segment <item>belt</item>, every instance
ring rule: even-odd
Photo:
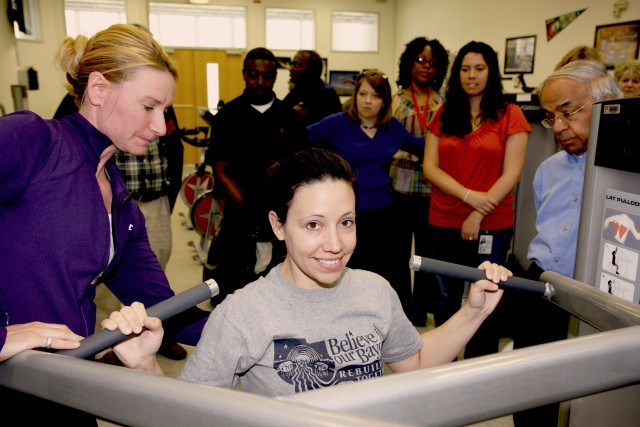
[[[150,202],[159,198],[165,195],[161,192],[147,192],[145,193],[132,193],[131,196],[134,200],[145,203]]]

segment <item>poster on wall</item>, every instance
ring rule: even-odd
[[[552,18],[546,19],[546,25],[547,39],[548,41],[555,37],[559,33],[563,30],[579,16],[588,9],[584,7],[584,9],[565,14]]]
[[[640,31],[640,20],[620,23],[596,26],[594,46],[600,53],[603,61],[609,70],[614,68],[616,64],[638,58]]]
[[[604,214],[597,275],[599,279],[596,284],[600,290],[632,302],[640,303],[640,280],[638,268],[640,257],[640,195],[618,191],[613,189],[607,189],[605,195]]]

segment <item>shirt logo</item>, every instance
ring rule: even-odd
[[[375,334],[354,338],[348,333],[345,339],[340,340],[332,339],[313,343],[309,343],[304,339],[295,338],[279,339],[274,340],[274,368],[281,379],[294,387],[295,392],[301,392],[335,385],[342,382],[360,381],[369,378],[383,376],[383,364],[381,360],[381,341]]]

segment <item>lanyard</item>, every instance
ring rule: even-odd
[[[421,114],[421,112],[412,86],[408,86],[410,91],[415,112],[419,122],[422,134],[424,135],[425,131],[426,131],[428,110],[429,102],[429,97],[431,90],[428,91],[423,111]]]

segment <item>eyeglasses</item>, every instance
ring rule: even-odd
[[[423,65],[428,65],[432,67],[434,67],[437,65],[437,61],[433,60],[427,58],[422,56],[418,56],[415,60],[415,62],[420,64]]]
[[[566,123],[574,120],[575,116],[581,111],[588,105],[593,102],[591,100],[574,111],[568,112],[562,112],[558,114],[558,117],[554,116],[555,117],[547,117],[540,122],[545,128],[552,129],[556,121]]]

